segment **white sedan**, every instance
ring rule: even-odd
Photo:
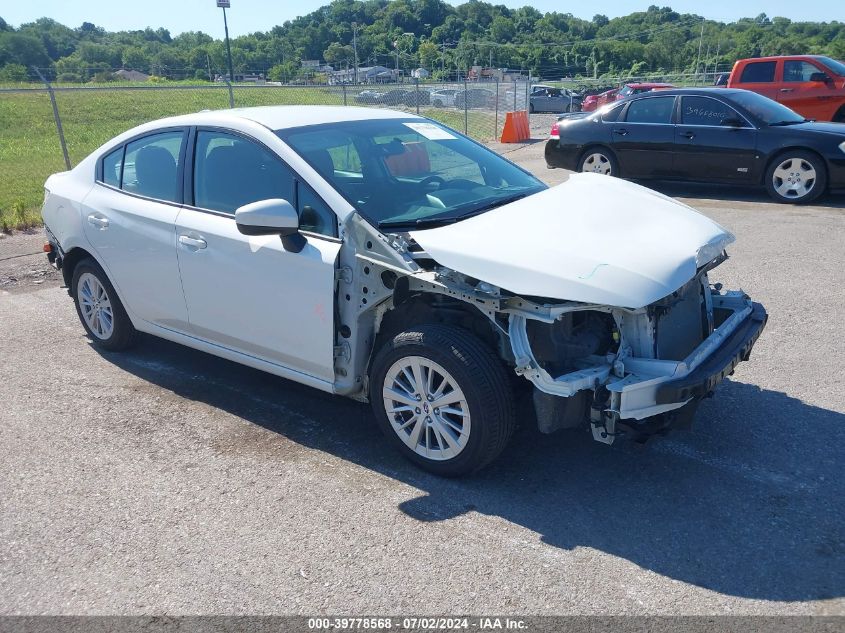
[[[95,343],[111,351],[127,348],[140,330],[326,391],[370,402],[389,441],[418,465],[438,474],[455,476],[475,471],[499,456],[515,427],[514,389],[531,388],[540,430],[585,426],[599,442],[609,443],[622,434],[639,439],[688,422],[698,402],[748,354],[766,322],[766,311],[741,292],[726,292],[708,283],[708,272],[724,260],[731,234],[694,210],[644,188],[605,175],[579,174],[551,190],[525,171],[462,135],[427,119],[389,110],[296,106],[206,112],[146,123],[106,143],[72,170],[48,178],[43,213],[54,265],[60,268],[85,330]]]

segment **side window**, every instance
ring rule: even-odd
[[[123,165],[123,155],[124,147],[122,146],[103,157],[102,169],[102,183],[118,188],[120,187],[121,172]]]
[[[736,119],[743,120],[737,112],[725,104],[715,99],[695,96],[684,96],[682,99],[682,123],[690,125],[719,126],[727,119]]]
[[[768,61],[766,62],[755,62],[747,64],[742,73],[740,79],[740,83],[767,83],[774,82],[776,61]]]
[[[626,122],[632,123],[669,124],[672,120],[672,113],[674,106],[675,96],[667,96],[665,97],[654,97],[644,98],[633,101],[629,104],[626,116]]]
[[[297,186],[297,203],[300,220],[300,229],[333,237],[337,237],[337,228],[336,217],[333,211],[315,194],[311,188],[299,180]]]
[[[295,203],[293,174],[277,157],[256,143],[236,135],[214,131],[199,131],[197,135],[194,166],[194,206],[232,214],[241,206],[261,200],[279,198]]]
[[[822,70],[811,63],[800,60],[788,60],[784,62],[784,82],[809,82],[812,74],[822,72]]]
[[[147,136],[126,145],[121,189],[140,195],[171,202],[178,202],[180,189],[178,177],[178,163],[184,134],[181,130]]]

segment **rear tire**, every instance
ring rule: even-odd
[[[378,424],[390,442],[408,459],[425,470],[441,476],[456,477],[475,472],[492,462],[504,449],[515,428],[514,400],[508,375],[501,360],[477,338],[460,328],[446,325],[422,325],[396,335],[379,350],[372,364],[370,387],[370,399]]]
[[[604,147],[597,146],[586,149],[579,160],[577,170],[579,172],[589,172],[612,176],[619,176],[619,168],[614,154],[609,150]]]
[[[765,185],[770,196],[776,201],[781,203],[804,204],[811,202],[824,193],[827,185],[827,176],[825,162],[818,156],[810,152],[799,150],[782,152],[770,163],[765,176]]]
[[[78,315],[83,326],[95,345],[110,351],[119,351],[130,347],[135,340],[136,332],[113,286],[99,264],[93,258],[86,258],[75,265],[73,272],[71,289]]]

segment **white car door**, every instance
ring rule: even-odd
[[[181,165],[188,131],[180,128],[150,134],[122,145],[103,158],[97,170],[97,183],[83,201],[82,214],[85,235],[99,258],[129,311],[136,317],[163,327],[183,331],[187,330],[187,312],[179,276],[176,248],[175,223],[182,200]]]
[[[192,332],[199,338],[325,381],[334,382],[334,309],[335,263],[341,244],[337,238],[335,214],[272,152],[255,140],[220,130],[201,129],[196,132],[196,148],[191,166],[193,205],[186,205],[178,215],[176,230],[179,267]],[[270,198],[286,199],[298,209],[307,245],[298,253],[286,251],[279,236],[245,236],[237,230],[233,211],[247,203]]]

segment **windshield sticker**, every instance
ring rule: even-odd
[[[406,123],[404,125],[426,138],[430,140],[443,140],[456,139],[457,137],[444,129],[430,123]]]

